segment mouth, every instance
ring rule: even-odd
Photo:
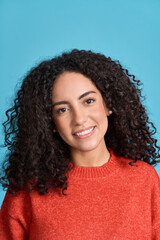
[[[88,137],[93,134],[95,127],[95,126],[88,128],[84,130],[76,132],[73,134],[75,137],[81,138]]]

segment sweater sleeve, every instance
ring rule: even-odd
[[[19,239],[24,240],[28,239],[29,225],[30,220],[31,216],[30,206],[29,195],[28,193],[24,191],[19,191],[16,196],[13,195],[7,192],[3,202],[0,214],[0,239],[3,240],[15,240]]]
[[[151,201],[152,207],[151,205],[152,211],[152,224],[153,228],[152,230],[153,240],[159,240],[160,238],[160,179],[155,169],[152,181],[152,197]]]

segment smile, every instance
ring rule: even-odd
[[[94,127],[92,127],[90,128],[80,132],[76,132],[74,135],[81,138],[82,137],[87,137],[91,135],[94,131],[92,131],[96,128]]]

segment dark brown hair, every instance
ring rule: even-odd
[[[68,168],[69,158],[69,150],[67,145],[58,134],[53,134],[54,124],[52,117],[52,105],[51,96],[53,84],[58,75],[66,71],[74,72],[78,72],[90,78],[100,91],[107,107],[114,112],[108,117],[109,125],[108,130],[105,136],[106,146],[111,148],[117,155],[126,157],[132,159],[131,165],[138,159],[153,165],[160,161],[159,147],[157,145],[157,140],[152,136],[156,133],[156,129],[153,124],[149,120],[145,109],[142,103],[142,99],[140,85],[140,81],[136,80],[133,74],[131,76],[125,68],[124,70],[118,61],[113,61],[109,56],[108,58],[101,54],[83,50],[80,51],[75,49],[70,52],[66,53],[47,61],[44,61],[30,71],[24,79],[21,87],[16,96],[13,107],[6,112],[7,118],[3,125],[5,133],[5,144],[8,148],[8,154],[3,165],[4,173],[1,178],[1,182],[4,188],[8,187],[11,193],[24,189],[27,185],[29,190],[37,189],[40,194],[46,194],[49,188],[54,190],[58,188],[62,189],[62,193],[67,187],[67,175],[70,169]]]

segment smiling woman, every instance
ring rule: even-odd
[[[0,239],[65,239],[69,240],[104,239],[115,239],[119,240],[126,239],[152,239],[156,240],[160,239],[160,183],[158,174],[153,166],[160,161],[159,147],[154,136],[156,129],[149,120],[142,102],[141,92],[139,88],[140,82],[117,62],[98,53],[76,49],[44,62],[30,71],[25,78],[14,102],[14,106],[7,111],[7,119],[4,123],[5,136],[5,142],[10,152],[7,156],[3,168],[4,172],[1,178],[1,182],[4,188],[8,189],[2,206],[0,218]]]
[[[90,79],[79,73],[71,72],[65,72],[58,77],[55,82],[53,88],[52,92],[53,114],[53,120],[56,126],[56,128],[62,139],[69,145],[71,158],[69,159],[75,163],[75,164],[83,166],[97,166],[101,165],[107,161],[109,157],[109,153],[105,145],[104,136],[107,130],[108,126],[107,116],[109,116],[109,112],[106,107],[100,92],[92,82]],[[98,155],[101,153],[101,156]]]

